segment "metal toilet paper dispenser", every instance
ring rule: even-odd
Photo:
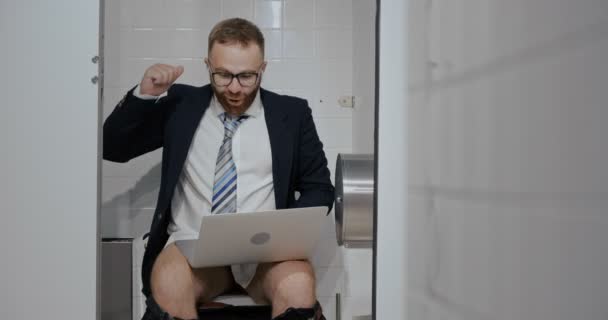
[[[374,192],[374,156],[370,154],[339,154],[337,160],[336,165],[335,182],[336,186],[335,201],[335,217],[336,235],[338,244],[350,248],[371,248],[373,243],[373,214]]]

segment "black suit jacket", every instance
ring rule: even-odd
[[[132,95],[133,88],[118,105],[104,123],[103,132],[103,158],[115,162],[126,162],[133,158],[163,146],[161,184],[155,214],[150,228],[149,237],[142,265],[143,289],[144,294],[149,295],[149,278],[154,261],[168,240],[167,227],[171,219],[170,205],[176,185],[186,159],[192,139],[205,111],[208,107],[213,94],[210,86],[196,87],[175,84],[171,87],[167,96],[157,101],[140,99]],[[276,209],[317,206],[327,206],[331,209],[334,197],[334,189],[331,183],[326,158],[313,121],[310,109],[304,99],[280,95],[260,88],[261,97],[270,140]],[[297,190],[300,196],[296,201],[295,196]]]

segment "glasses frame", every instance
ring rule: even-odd
[[[210,62],[208,62],[210,74],[210,78],[214,85],[221,87],[227,87],[231,85],[235,78],[236,78],[240,86],[246,88],[255,86],[258,82],[258,78],[259,79],[262,72],[261,70],[264,65],[264,62],[258,67],[257,72],[243,72],[236,74],[231,73],[227,71],[214,71],[215,67],[212,66]],[[231,75],[230,81],[225,85],[220,85],[215,81],[214,76],[217,74]],[[240,78],[238,78],[242,75],[255,75],[255,79],[252,85],[243,85]]]

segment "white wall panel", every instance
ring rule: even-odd
[[[95,1],[73,1],[8,0],[0,2],[0,41],[2,45],[0,88],[2,103],[0,110],[0,143],[2,150],[0,173],[0,209],[3,229],[0,233],[0,319],[38,319],[51,318],[74,319],[96,319],[98,315],[98,254],[99,168],[99,124],[101,114],[98,105],[98,87],[90,81],[98,72],[98,66],[90,61],[98,53],[99,3]]]
[[[607,319],[608,281],[603,272],[607,269],[608,183],[608,142],[607,118],[608,46],[608,6],[606,1],[585,0],[581,1],[526,0],[508,1],[435,1],[413,0],[410,15],[411,44],[410,71],[409,166],[408,313],[411,319],[565,319]]]

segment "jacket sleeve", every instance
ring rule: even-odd
[[[103,127],[103,159],[115,162],[126,162],[138,156],[157,149],[163,146],[163,141],[165,122],[169,114],[172,110],[174,106],[174,102],[170,95],[157,100],[146,100],[138,98],[133,95],[133,91],[136,87],[129,91],[105,121]]]
[[[295,201],[295,207],[328,206],[328,213],[332,209],[334,198],[334,188],[330,179],[330,172],[327,166],[328,164],[325,154],[323,150],[323,145],[318,136],[315,125],[313,121],[311,110],[305,102],[305,110],[301,121],[299,139],[299,156],[294,189],[300,193],[300,197]]]

